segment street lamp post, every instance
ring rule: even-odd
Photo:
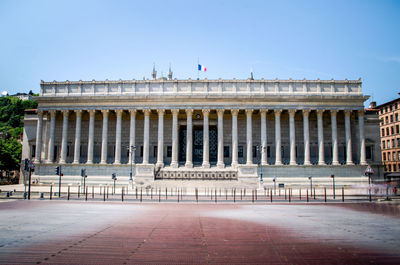
[[[258,145],[260,146],[257,146],[257,151],[261,152],[260,153],[259,168],[260,166],[260,181],[262,184],[263,180],[263,168],[261,162],[262,162],[261,159],[262,153],[265,149],[266,147],[262,145]]]
[[[276,178],[278,177],[274,176],[273,180],[274,184],[274,195],[276,195]]]
[[[134,145],[130,145],[132,146],[128,146],[127,148],[130,153],[130,176],[129,181],[132,181],[133,179],[133,154],[136,149],[136,146]]]
[[[310,192],[312,198],[312,191],[313,193],[312,188],[312,177],[311,176],[307,178],[310,180],[310,191],[311,193]]]

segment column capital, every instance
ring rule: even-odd
[[[282,109],[274,109],[275,116],[280,116],[282,112]]]
[[[302,109],[303,115],[304,116],[308,117],[311,111],[312,110],[305,109],[303,111]]]
[[[188,115],[192,115],[193,113],[193,109],[185,109],[186,114]]]
[[[69,110],[62,110],[62,112],[64,116],[68,116],[69,114]]]
[[[38,110],[37,113],[38,117],[43,117],[43,113],[45,113],[41,110]]]
[[[350,115],[352,111],[353,110],[344,110],[345,116],[350,116]]]
[[[122,116],[123,110],[119,109],[115,110],[117,116]]]
[[[239,112],[239,109],[231,109],[231,115],[233,116],[237,116]]]
[[[220,116],[222,116],[223,115],[225,110],[223,109],[217,109],[216,112],[217,110],[217,115]]]
[[[149,109],[144,109],[142,110],[144,114],[144,116],[149,116],[151,112],[151,110]]]
[[[86,110],[88,111],[90,116],[94,116],[96,111],[97,110]]]
[[[171,109],[172,114],[176,116],[177,114],[178,116],[179,110],[179,109]]]
[[[132,110],[129,110],[131,116],[135,116],[136,114],[136,110],[134,109],[130,109]]]
[[[56,110],[50,110],[49,113],[51,117],[55,117],[56,113]]]
[[[165,109],[157,109],[158,116],[159,115],[164,115],[165,111]]]
[[[253,111],[255,110],[251,109],[247,109],[245,111],[247,116],[248,115],[252,115]]]
[[[364,110],[358,110],[358,115],[360,116],[364,116],[365,112]]]
[[[103,115],[104,116],[108,116],[109,112],[109,110],[101,110],[101,111]]]
[[[210,109],[202,109],[202,112],[204,116],[208,116],[210,112]]]
[[[289,116],[294,116],[297,110],[295,109],[290,109],[288,110]]]
[[[330,110],[330,112],[332,116],[336,116],[338,111],[339,110]]]
[[[326,110],[317,109],[319,110],[316,110],[317,114],[317,116],[322,116],[324,111]]]
[[[74,110],[74,112],[75,112],[77,117],[80,117],[82,114],[82,110]]]
[[[263,114],[265,114],[269,111],[266,109],[260,109],[260,113]]]

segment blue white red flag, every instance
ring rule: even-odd
[[[207,68],[203,65],[198,64],[198,71],[205,71],[203,72],[207,71]]]

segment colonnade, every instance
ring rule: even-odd
[[[217,167],[221,168],[225,167],[224,160],[224,139],[223,126],[225,109],[217,109],[217,137],[218,141],[217,156]],[[175,168],[179,166],[178,155],[178,117],[179,109],[171,109],[172,117],[172,154],[170,166]],[[203,158],[202,165],[205,169],[210,167],[209,154],[209,116],[211,109],[203,109]],[[185,168],[193,168],[192,139],[193,124],[192,119],[193,109],[185,109],[187,119],[186,156]],[[150,109],[143,109],[144,116],[143,137],[143,164],[149,164],[150,138]],[[157,167],[164,167],[163,155],[164,137],[164,119],[165,109],[158,109],[158,128]],[[282,109],[274,109],[275,121],[275,165],[282,165],[281,142],[281,117]],[[54,163],[55,128],[56,110],[49,110],[50,124],[49,136],[45,146],[47,150],[47,163]],[[301,110],[303,115],[304,155],[304,165],[311,165],[310,154],[310,137],[309,118],[310,110]],[[239,109],[230,110],[232,117],[232,166],[238,166],[238,119]],[[253,145],[252,126],[253,109],[246,109],[246,147],[247,151],[246,164],[253,164],[252,149]],[[339,165],[338,139],[337,128],[337,110],[329,110],[331,118],[332,142],[332,165]],[[261,165],[268,165],[267,158],[267,124],[266,119],[267,109],[260,109],[261,125]],[[289,108],[290,165],[296,165],[295,114],[297,110]],[[317,110],[318,156],[318,165],[325,165],[324,152],[323,117],[324,110]],[[107,164],[108,121],[110,110],[101,110],[103,119],[102,128],[101,155],[100,164]],[[65,165],[67,154],[67,143],[69,118],[70,110],[62,110],[63,118],[61,148],[59,163]],[[82,110],[74,110],[76,117],[73,164],[79,164],[80,155]],[[121,144],[122,116],[123,110],[116,109],[116,132],[114,164],[121,165]],[[346,165],[352,165],[352,143],[350,121],[351,110],[344,110],[345,117]],[[94,140],[95,110],[87,110],[89,114],[89,119],[87,164],[93,164]],[[43,111],[38,110],[38,118],[36,140],[35,163],[41,163],[43,121]],[[366,165],[365,141],[364,136],[364,110],[358,110],[358,116],[360,147],[360,164]],[[137,110],[128,110],[130,114],[129,139],[129,146],[135,146],[136,116]],[[135,152],[129,152],[129,161],[134,161]]]

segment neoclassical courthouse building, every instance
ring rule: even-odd
[[[80,180],[81,169],[86,169],[87,182],[110,182],[112,173],[116,173],[122,183],[129,183],[132,163],[133,181],[137,184],[164,182],[172,179],[185,181],[198,180],[214,182],[221,181],[243,185],[256,185],[262,172],[264,183],[271,183],[275,176],[281,183],[297,183],[308,182],[308,177],[313,177],[316,182],[331,184],[331,175],[335,175],[337,182],[345,184],[365,182],[364,172],[368,163],[374,167],[376,178],[382,174],[379,132],[379,120],[375,113],[370,115],[364,111],[364,102],[368,97],[362,94],[361,80],[256,80],[218,79],[182,80],[172,79],[172,73],[166,78],[157,78],[154,72],[152,80],[83,81],[41,82],[40,96],[36,97],[38,109],[26,113],[24,121],[23,158],[34,159],[36,178],[44,183],[56,180],[55,167],[61,165],[65,180],[72,182]]]

